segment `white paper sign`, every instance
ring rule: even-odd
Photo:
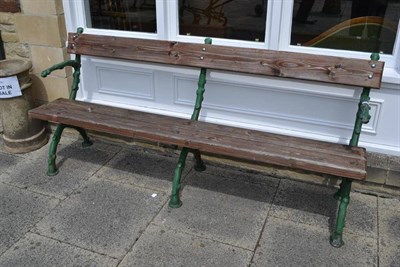
[[[12,76],[10,77],[0,78],[0,98],[10,98],[20,96],[22,95],[17,76]]]

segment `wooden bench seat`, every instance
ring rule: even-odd
[[[371,88],[380,88],[384,63],[379,61],[379,56],[374,54],[367,60],[247,48],[231,47],[211,45],[211,39],[207,38],[204,44],[192,44],[158,40],[151,40],[84,34],[80,28],[77,33],[68,33],[68,52],[75,55],[75,59],[57,64],[42,72],[43,78],[55,70],[70,66],[74,68],[73,81],[69,100],[60,99],[29,111],[31,117],[49,121],[58,124],[49,147],[48,175],[56,175],[58,171],[56,164],[56,149],[65,127],[72,127],[79,131],[84,140],[83,145],[88,146],[92,144],[84,129],[89,129],[123,136],[179,146],[182,148],[173,177],[173,184],[169,207],[176,208],[182,204],[179,193],[181,186],[181,176],[189,151],[195,155],[195,170],[202,171],[205,167],[200,153],[209,153],[257,163],[277,165],[282,167],[333,175],[343,179],[336,195],[340,201],[335,229],[331,237],[331,244],[336,247],[343,245],[342,236],[347,206],[349,202],[352,180],[363,180],[366,176],[366,150],[357,146],[362,125],[369,121],[369,94]],[[362,89],[354,126],[349,145],[337,144],[215,124],[198,121],[199,116],[204,98],[207,69],[301,80],[338,85],[350,85]],[[173,66],[199,68],[198,88],[192,90],[196,95],[193,113],[190,119],[184,119],[135,111],[113,107],[76,101],[75,97],[79,87],[81,63],[81,55],[105,58],[162,64]]]
[[[60,123],[92,130],[129,137],[176,145],[202,151],[241,159],[259,163],[267,163],[296,169],[300,169],[338,176],[361,180],[366,177],[366,154],[363,148],[287,136],[209,123],[200,121],[196,121],[118,108],[65,99],[59,99],[30,111],[30,116],[55,123]]]

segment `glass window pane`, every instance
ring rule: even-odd
[[[88,23],[92,28],[103,29],[108,29],[129,31],[146,32],[152,33],[156,32],[156,13],[155,0],[87,0],[85,8],[90,10],[90,17],[88,17]]]
[[[294,0],[293,16],[291,38],[291,45],[296,45],[368,52],[378,52],[392,55],[400,16],[400,0]]]
[[[179,34],[184,35],[189,35],[209,37],[216,37],[240,40],[257,41],[263,42],[265,38],[266,12],[267,6],[267,0],[179,0]]]

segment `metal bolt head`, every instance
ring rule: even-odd
[[[206,51],[206,48],[204,47],[203,46],[202,51]]]
[[[375,68],[376,66],[376,64],[374,62],[371,66],[371,68]]]
[[[373,77],[372,73],[371,75],[370,73],[368,76],[369,79],[372,79]]]
[[[70,43],[72,44],[70,45],[71,49],[75,49],[75,44],[74,43]]]
[[[202,56],[201,55],[200,60],[204,60],[204,57]]]

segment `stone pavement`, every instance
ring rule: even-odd
[[[57,161],[61,167],[59,175],[52,177],[45,176],[48,146],[30,153],[19,155],[11,155],[0,149],[0,267],[37,266],[273,266],[400,266],[400,200],[395,198],[385,198],[353,192],[345,229],[345,245],[338,249],[331,247],[328,241],[336,215],[337,202],[331,197],[336,189],[270,177],[255,172],[210,165],[205,172],[197,173],[187,163],[182,194],[183,206],[178,209],[170,209],[167,204],[171,185],[171,180],[177,156],[135,147],[98,141],[90,148],[82,149],[79,142],[71,136],[61,140]]]

